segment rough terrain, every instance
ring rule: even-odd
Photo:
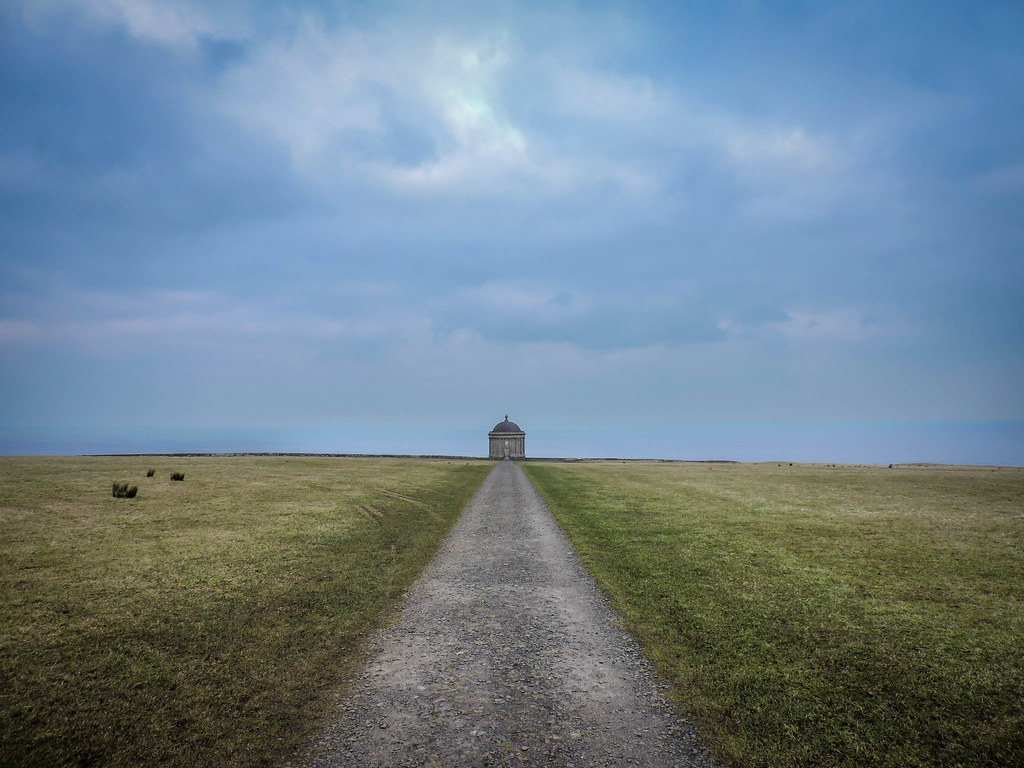
[[[689,725],[670,706],[631,638],[621,628],[521,468],[505,460],[492,471],[424,576],[416,583],[397,622],[373,640],[369,662],[354,682],[353,693],[340,707],[337,722],[330,725],[302,761],[317,768],[349,766],[670,766],[709,766],[713,764]]]

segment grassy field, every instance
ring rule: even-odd
[[[306,741],[319,716],[327,713],[358,656],[361,638],[387,618],[406,586],[420,572],[492,465],[486,462],[315,458],[3,458],[0,464],[0,761],[4,766],[270,765]],[[123,480],[139,487],[137,498],[112,498],[112,484]],[[171,472],[184,472],[184,482],[171,481]]]
[[[1024,471],[1010,469],[619,463],[527,465],[526,470],[593,573],[661,673],[673,682],[683,709],[691,714],[719,760],[734,766],[1024,766]]]

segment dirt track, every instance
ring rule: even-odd
[[[427,572],[415,585],[396,624],[374,639],[369,663],[354,683],[354,695],[342,705],[337,720],[311,749],[305,764],[315,766],[621,766],[711,766],[691,727],[670,709],[630,637],[622,631],[522,469],[507,461],[492,470]]]

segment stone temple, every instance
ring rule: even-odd
[[[518,459],[525,458],[525,432],[514,422],[510,422],[506,413],[504,422],[499,422],[489,433],[489,459]]]

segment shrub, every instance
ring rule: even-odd
[[[128,482],[119,483],[115,482],[112,486],[112,494],[114,498],[134,498],[137,494],[138,490],[138,486],[129,486]]]
[[[147,472],[146,477],[149,478],[154,476],[156,471],[155,469],[149,469]]]
[[[183,481],[185,477],[184,473],[179,472],[175,472],[171,474],[171,480],[176,481]]]

